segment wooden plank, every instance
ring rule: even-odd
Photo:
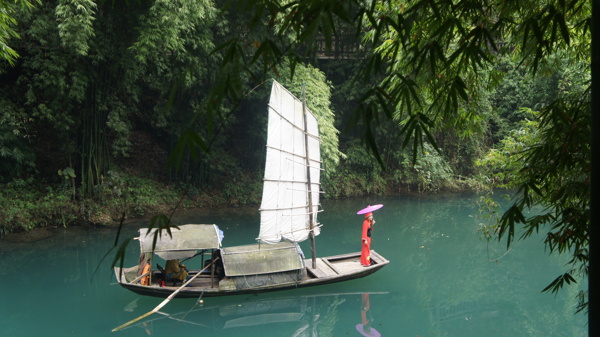
[[[305,260],[305,264],[307,271],[315,277],[318,278],[323,278],[327,276],[319,267],[319,260],[321,260],[319,257],[317,260],[317,264],[316,268],[312,268],[312,260]]]
[[[323,278],[327,276],[318,268],[313,269],[312,267],[307,266],[306,268],[308,272],[314,276],[314,277],[319,278]]]
[[[385,263],[389,262],[389,261],[379,254],[372,250],[371,251],[371,257],[376,261],[374,262],[381,263]]]
[[[305,260],[306,267],[307,271],[314,275],[315,277],[320,278],[324,278],[337,275],[338,273],[329,263],[324,261],[325,260],[321,258],[316,259],[317,264],[316,268],[312,269],[312,260]]]
[[[338,262],[334,264],[336,268],[340,274],[348,274],[356,272],[364,268],[360,263],[361,262],[357,259],[353,260],[346,260]]]
[[[324,261],[324,259],[320,258],[317,261],[317,267],[324,273],[326,277],[333,276],[337,275],[337,272],[327,264]]]
[[[333,262],[339,260],[344,260],[355,257],[360,257],[361,253],[359,252],[353,252],[355,253],[351,253],[333,256],[327,257],[327,259],[331,262]]]
[[[341,273],[326,259],[322,259],[323,262],[329,267],[337,274],[339,275]]]

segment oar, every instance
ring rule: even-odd
[[[199,303],[201,303],[202,295],[203,297],[204,292],[202,292],[198,299],[192,308],[191,308],[183,315],[182,319],[186,319],[185,318]]]
[[[118,331],[154,313],[158,311],[177,295],[179,291],[180,291],[191,282],[216,261],[220,258],[217,258],[203,269],[183,284],[168,297],[156,307],[151,311],[141,316],[122,325],[112,330],[112,332]]]

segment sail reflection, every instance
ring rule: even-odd
[[[369,297],[388,293],[378,293],[331,293],[294,296],[258,296],[254,295],[246,297],[237,296],[230,299],[208,299],[206,303],[197,300],[193,305],[189,300],[176,303],[178,308],[188,307],[188,309],[175,313],[159,311],[153,317],[134,325],[130,326],[123,330],[144,330],[143,334],[161,336],[168,332],[183,332],[204,333],[208,335],[231,336],[265,336],[265,332],[270,336],[318,337],[331,337],[339,334],[340,329],[344,329],[346,335],[373,337],[382,335],[370,325],[374,321],[369,311],[371,306]],[[142,311],[135,300],[124,307],[126,311]],[[361,323],[356,325],[357,308],[361,310]],[[352,331],[349,327],[356,326],[356,330]]]

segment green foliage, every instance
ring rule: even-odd
[[[518,159],[508,160],[506,159],[519,155],[529,145],[539,141],[539,135],[537,131],[539,127],[539,113],[527,108],[523,108],[521,113],[529,118],[520,122],[520,128],[511,130],[510,135],[501,140],[496,148],[490,149],[488,153],[476,162],[476,165],[481,166],[486,168],[484,175],[493,186],[500,188],[511,188],[514,182],[518,177],[522,163]]]
[[[16,60],[20,56],[8,43],[10,39],[20,37],[18,33],[14,28],[18,22],[15,17],[18,10],[26,11],[31,9],[33,6],[32,2],[25,0],[17,0],[13,1],[9,0],[2,0],[0,3],[0,60],[4,60],[8,61],[10,65],[14,65]],[[41,3],[41,1],[39,0],[36,2]]]
[[[1,98],[9,106],[27,107],[22,111],[30,120],[29,131],[36,134],[36,143],[54,143],[52,150],[37,148],[38,160],[51,164],[41,168],[43,175],[67,166],[75,168],[77,178],[75,182],[84,196],[90,197],[95,186],[100,183],[103,175],[110,169],[114,158],[129,156],[133,123],[153,126],[173,137],[178,136],[192,117],[195,106],[200,106],[205,97],[206,80],[212,71],[207,64],[211,59],[213,32],[216,11],[212,2],[200,0],[158,1],[149,4],[96,2],[84,0],[64,0],[57,4],[45,3],[32,12],[14,11],[15,17],[22,25],[19,31],[26,39],[15,47],[27,55],[20,62],[18,70],[11,73],[11,81],[0,82]],[[11,121],[19,118],[16,108],[3,112]],[[207,129],[214,125],[204,125],[192,128]]]
[[[561,38],[568,42],[571,31],[559,36],[548,31],[558,29],[546,22],[546,15],[569,22],[569,29],[577,29],[574,22],[585,23],[586,7],[567,12],[555,11],[562,3],[549,2],[546,7],[540,8],[533,4],[522,6],[512,6],[494,2],[482,4],[469,1],[443,2],[415,1],[401,5],[394,1],[373,2],[373,9],[363,9],[362,20],[368,31],[365,40],[374,44],[375,52],[370,58],[363,73],[365,77],[379,68],[373,65],[383,63],[387,74],[376,90],[385,94],[373,93],[377,98],[370,110],[388,111],[390,105],[396,118],[409,121],[402,126],[405,136],[404,147],[413,139],[413,160],[424,139],[435,145],[435,133],[427,131],[434,127],[455,127],[464,132],[472,133],[479,124],[472,122],[480,117],[481,111],[471,110],[461,114],[461,109],[474,106],[481,97],[481,89],[494,81],[490,70],[499,57],[506,52],[512,52],[514,46],[519,44],[522,50],[528,50],[522,56],[532,60],[535,74],[541,63],[546,64],[545,53],[528,53],[541,40],[552,50],[564,50],[567,46]],[[545,24],[538,24],[539,20]]]
[[[586,77],[587,69],[567,55],[558,55],[548,61],[552,64],[553,69],[548,68],[539,76],[533,76],[515,61],[507,57],[501,57],[499,65],[495,67],[494,71],[500,74],[497,79],[498,83],[491,98],[496,112],[493,118],[492,124],[494,143],[498,142],[519,126],[521,121],[530,117],[526,108],[537,110],[551,103],[561,92],[577,90],[582,90],[580,79]],[[573,88],[573,81],[579,82],[577,89]]]
[[[131,146],[131,129],[132,127],[128,117],[128,110],[131,108],[120,102],[115,102],[114,106],[108,114],[106,122],[106,126],[113,132],[112,153],[114,157],[122,156],[123,157],[128,157]]]
[[[123,216],[129,218],[152,215],[158,212],[171,212],[180,206],[181,194],[179,190],[175,188],[158,184],[154,181],[137,177],[125,176],[117,172],[109,171],[101,183],[95,188],[93,198],[73,200],[71,194],[71,188],[68,181],[56,187],[44,186],[34,180],[15,180],[7,184],[3,184],[0,190],[0,215],[3,220],[0,226],[0,235],[15,231],[30,230],[37,227],[61,225],[65,227],[81,223],[90,223],[106,225],[112,224]],[[70,177],[68,168],[64,171]]]
[[[522,128],[503,140],[500,148],[491,151],[482,163],[490,170],[489,176],[493,177],[491,187],[502,187],[515,188],[517,192],[513,199],[513,205],[499,218],[496,229],[500,237],[506,237],[508,246],[517,234],[517,224],[523,227],[522,239],[543,230],[547,233],[545,243],[550,252],[567,253],[571,254],[568,271],[553,282],[544,290],[555,292],[561,287],[574,281],[573,275],[577,277],[586,276],[588,272],[589,250],[591,155],[590,148],[590,116],[589,93],[585,92],[580,96],[574,94],[561,98],[534,114],[537,119],[526,123]],[[580,309],[585,307],[585,296],[581,296]]]
[[[522,5],[510,5],[495,1],[482,4],[466,0],[453,2],[424,0],[405,3],[394,1],[374,1],[368,5],[359,1],[349,1],[342,4],[334,1],[280,3],[276,1],[265,1],[262,6],[251,7],[250,2],[243,2],[253,13],[251,30],[267,20],[273,33],[285,46],[274,48],[269,37],[264,37],[250,59],[251,63],[262,61],[270,67],[279,66],[278,60],[288,59],[292,73],[304,52],[314,52],[314,36],[321,34],[329,46],[341,22],[355,26],[358,37],[375,51],[367,57],[360,77],[365,83],[380,72],[385,75],[379,85],[369,88],[359,103],[358,110],[366,125],[365,139],[379,162],[383,164],[372,129],[379,113],[403,122],[404,141],[400,145],[413,147],[413,162],[424,141],[436,145],[434,127],[452,127],[460,130],[459,134],[474,134],[482,125],[473,121],[483,120],[476,110],[468,109],[480,100],[481,90],[494,80],[490,69],[500,55],[513,52],[519,45],[520,56],[525,60],[534,74],[546,69],[549,55],[575,47],[579,50],[578,57],[586,57],[585,37],[589,32],[590,5],[582,1],[566,4],[555,0],[541,5],[533,2]],[[236,64],[251,73],[241,52],[223,60],[224,67]],[[230,40],[232,47],[238,41]],[[358,13],[354,18],[348,13]]]
[[[385,170],[379,165],[368,148],[358,142],[353,142],[351,146],[345,150],[346,159],[342,161],[339,171],[334,174],[331,179],[324,179],[323,185],[327,197],[341,197],[365,195],[380,195],[388,193],[406,192],[433,193],[445,190],[460,190],[468,187],[467,183],[457,178],[448,160],[429,144],[424,144],[424,152],[413,164],[412,153],[407,150],[401,152],[389,151],[382,151],[386,166]]]
[[[416,185],[419,192],[439,192],[440,190],[449,189],[446,185],[450,184],[453,180],[454,173],[446,159],[442,156],[430,145],[426,143],[424,145],[424,152],[412,166],[413,159],[406,157],[403,162],[405,170],[404,174],[396,178],[400,183]]]
[[[344,155],[339,149],[339,141],[338,136],[339,132],[335,126],[335,116],[331,106],[331,93],[332,87],[331,83],[327,81],[324,73],[318,69],[311,66],[298,65],[295,69],[293,78],[286,76],[282,76],[280,82],[298,98],[302,98],[302,86],[305,85],[307,107],[317,118],[319,125],[319,131],[321,138],[321,155],[325,177],[334,172],[338,165],[340,160]]]
[[[22,109],[17,109],[9,102],[0,99],[0,182],[9,181],[15,178],[23,178],[34,171],[35,163],[35,154],[28,142],[29,137],[28,130],[31,119],[24,113]]]
[[[5,187],[0,192],[1,196],[0,203],[3,220],[0,229],[0,234],[6,234],[16,230],[20,227],[27,229],[35,228],[36,224],[31,221],[29,212],[34,209],[37,199],[35,195],[26,195],[27,192],[18,192]],[[15,181],[13,186],[26,185],[20,181]]]
[[[211,2],[206,0],[180,0],[174,1],[156,0],[145,14],[140,17],[141,23],[139,30],[139,36],[131,48],[135,52],[136,60],[144,66],[156,66],[155,72],[164,76],[180,75],[173,71],[168,66],[176,61],[193,65],[200,65],[201,60],[195,60],[193,56],[202,55],[208,55],[214,47],[211,35],[210,26],[214,23],[216,12]],[[187,76],[179,78],[186,87],[193,86],[198,79],[197,73],[206,71],[206,69],[196,69],[190,68],[180,70],[187,71]]]
[[[340,198],[356,196],[373,195],[382,195],[388,191],[389,187],[383,175],[368,175],[342,168],[337,171],[327,180],[327,184],[324,184],[325,196],[328,198]]]
[[[55,13],[58,23],[59,35],[62,41],[62,45],[70,49],[83,56],[87,55],[90,48],[89,41],[94,35],[93,20],[94,22],[97,6],[92,0],[59,0]]]
[[[344,152],[346,156],[337,170],[331,175],[323,180],[323,188],[326,197],[331,197],[335,198],[364,195],[381,195],[388,191],[388,187],[380,166],[374,160],[371,153],[369,153],[366,147],[361,145],[357,140],[348,144],[349,145]]]
[[[5,234],[13,231],[26,230],[30,230],[37,227],[62,225],[60,226],[66,226],[73,223],[77,218],[76,206],[71,201],[68,192],[62,189],[55,190],[49,186],[44,190],[37,190],[33,180],[16,180],[8,184],[4,185],[0,192],[0,215],[3,220],[0,229],[0,234]]]
[[[500,214],[500,205],[495,196],[495,192],[493,189],[489,189],[479,198],[479,210],[478,217],[481,221],[478,229],[486,240],[489,240],[497,238],[499,220],[502,214]],[[505,193],[504,198],[510,198]]]
[[[58,173],[61,177],[62,176],[67,180],[75,178],[76,176],[74,169],[68,167],[63,170],[59,170]]]
[[[180,198],[176,190],[161,185],[154,181],[143,178],[131,176],[124,176],[118,172],[114,171],[108,171],[101,183],[95,187],[93,202],[98,206],[98,210],[106,211],[110,212],[109,217],[100,223],[107,223],[119,218],[123,213],[128,217],[133,217],[146,216],[160,212],[164,212],[169,211],[177,205]]]

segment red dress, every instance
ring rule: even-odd
[[[365,219],[363,223],[362,232],[362,236],[361,240],[362,244],[361,258],[360,261],[363,266],[369,266],[371,263],[370,255],[371,235],[371,227],[372,227],[370,219]]]

